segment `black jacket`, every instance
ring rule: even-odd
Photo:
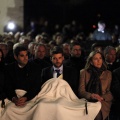
[[[4,87],[4,80],[5,82],[4,77],[4,72],[2,71],[0,71],[0,100],[2,100],[6,97]]]
[[[28,63],[27,64],[24,68],[19,68],[17,63],[15,61],[14,63],[7,65],[5,70],[6,78],[5,76],[6,83],[5,81],[6,90],[6,94],[8,99],[12,100],[12,98],[16,96],[15,89],[22,89],[28,92],[27,93],[25,96],[27,97],[27,100],[30,100],[36,96],[40,90],[41,86],[41,77],[40,72],[41,74],[40,68],[39,70],[36,64],[32,62]]]
[[[111,89],[112,94],[114,98],[113,105],[112,104],[112,109],[114,109],[114,113],[115,112],[119,114],[120,108],[120,66],[119,68],[114,70],[112,74],[112,78]]]

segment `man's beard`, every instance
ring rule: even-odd
[[[61,67],[63,63],[57,63],[53,65],[58,68],[59,67]]]

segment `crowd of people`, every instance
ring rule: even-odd
[[[25,35],[19,32],[15,34],[8,33],[0,36],[0,99],[2,102],[2,107],[4,107],[4,99],[6,98],[13,102],[17,106],[25,106],[27,101],[29,101],[35,97],[39,92],[41,90],[41,86],[48,80],[52,78],[56,78],[59,77],[67,81],[72,89],[75,95],[79,98],[84,98],[90,102],[97,102],[97,101],[101,102],[102,107],[95,119],[96,120],[120,120],[119,110],[120,108],[120,89],[119,91],[120,83],[120,79],[119,75],[120,67],[120,53],[119,38],[118,33],[110,34],[105,28],[105,21],[98,21],[98,28],[92,34],[92,38],[86,37],[83,32],[79,33],[75,33],[69,37],[70,31],[66,30],[67,33],[62,34],[62,32],[57,32],[51,37],[45,32],[39,33],[33,38],[32,32]],[[28,92],[22,97],[18,98],[15,91],[17,89],[22,89]]]

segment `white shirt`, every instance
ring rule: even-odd
[[[54,72],[53,73],[53,78],[57,78],[57,72],[54,70],[59,70],[58,69],[60,70],[60,74],[64,73],[63,72],[63,64],[61,67],[57,68],[54,66],[53,65]]]

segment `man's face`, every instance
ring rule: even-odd
[[[65,45],[64,47],[63,45],[63,51],[65,55],[69,55],[70,53],[70,46],[69,45]]]
[[[103,22],[102,24],[98,23],[98,27],[100,31],[103,31],[105,28],[105,24]]]
[[[71,51],[71,56],[76,57],[80,57],[81,55],[81,47],[79,45],[75,45],[75,47],[74,45]]]
[[[30,44],[28,48],[29,52],[33,55],[34,55],[34,48],[35,44]]]
[[[44,46],[38,46],[35,51],[35,57],[41,59],[43,59],[46,55],[46,50]]]
[[[106,57],[105,55],[106,62],[111,63],[115,62],[116,58],[116,52],[113,48],[113,50],[110,50],[108,54],[106,54]]]
[[[1,50],[2,49],[4,56],[5,58],[8,52],[8,48],[4,45],[0,45]]]
[[[52,55],[52,56],[51,60],[54,66],[58,68],[63,64],[64,56],[60,53],[56,54]]]
[[[57,36],[56,41],[57,46],[58,45],[62,43],[63,41],[63,40],[62,36]]]
[[[16,61],[17,59],[18,64],[22,66],[23,68],[28,62],[28,52],[26,51],[21,51],[18,56],[15,56]]]

